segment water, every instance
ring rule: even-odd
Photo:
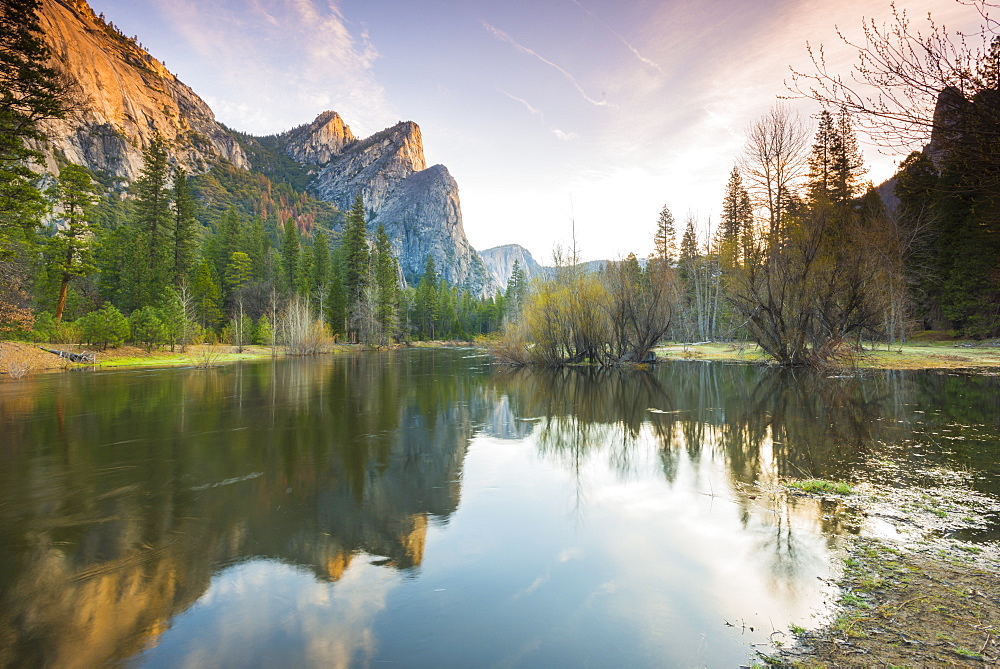
[[[672,363],[649,372],[497,371],[475,350],[415,350],[234,365],[207,371],[188,369],[58,374],[0,385],[0,666],[93,666],[105,664],[164,666],[738,666],[775,641],[786,640],[789,624],[814,628],[826,619],[832,558],[841,536],[857,530],[835,513],[840,503],[772,493],[783,478],[804,476],[905,486],[941,486],[943,478],[993,499],[1000,495],[1000,378],[957,374],[882,372],[847,378],[792,374],[737,364]],[[1000,535],[995,517],[971,534],[974,540],[995,541]]]

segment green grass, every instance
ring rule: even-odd
[[[810,480],[796,481],[786,484],[790,487],[809,493],[830,493],[846,495],[854,492],[850,485],[844,482],[838,482],[819,479],[812,479]]]

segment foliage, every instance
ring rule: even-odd
[[[665,204],[659,215],[656,228],[654,235],[655,256],[670,265],[676,260],[678,252],[676,236],[676,229],[674,217]]]
[[[165,337],[164,327],[156,308],[147,306],[133,311],[128,320],[133,341],[146,347],[147,352],[151,351],[153,346],[162,343]]]
[[[103,307],[80,318],[76,322],[83,340],[92,345],[101,345],[103,349],[120,346],[131,334],[129,320],[111,304],[107,304]]]
[[[282,314],[278,324],[281,340],[285,344],[287,352],[291,355],[312,355],[325,352],[332,346],[333,340],[325,324],[313,314],[307,302],[299,296],[291,300]]]
[[[674,270],[664,262],[650,264],[644,269],[633,254],[621,262],[609,262],[601,274],[584,271],[578,264],[558,267],[555,277],[536,281],[526,300],[520,321],[508,324],[505,333],[492,347],[494,357],[505,363],[521,365],[527,364],[556,365],[585,362],[608,365],[650,360],[652,348],[669,328],[674,306]]]
[[[54,316],[57,321],[63,317],[69,282],[74,277],[88,274],[97,268],[91,263],[94,228],[92,221],[92,210],[98,201],[97,188],[87,170],[69,163],[60,170],[59,178],[49,192],[54,201],[62,208],[62,225],[47,242],[47,251],[50,267],[57,273],[59,281],[59,293]]]
[[[44,120],[64,117],[66,111],[65,92],[56,71],[49,66],[49,52],[44,43],[38,21],[39,0],[4,0],[0,5],[0,260],[9,259],[15,251],[17,237],[33,230],[45,209],[44,199],[34,184],[36,177],[28,164],[38,161],[41,155],[27,144],[44,139],[39,124]]]
[[[175,345],[180,344],[185,347],[192,334],[192,325],[190,316],[185,306],[183,295],[187,293],[186,288],[180,293],[168,285],[161,296],[159,308],[156,313],[162,325],[162,340],[170,346],[171,353],[175,350]]]
[[[791,481],[787,486],[809,493],[834,493],[843,495],[847,495],[853,493],[852,487],[848,484],[844,482],[831,481],[819,479],[809,479],[811,480]]]

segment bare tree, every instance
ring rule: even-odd
[[[905,11],[893,5],[891,22],[881,25],[873,19],[863,20],[864,39],[856,42],[838,31],[841,42],[856,51],[857,62],[848,76],[830,70],[822,47],[806,46],[814,67],[812,72],[792,71],[791,81],[785,82],[791,97],[816,100],[825,107],[839,108],[850,113],[873,141],[887,148],[906,150],[925,144],[933,133],[947,132],[948,114],[935,114],[940,94],[947,89],[953,92],[955,101],[972,100],[980,91],[1000,89],[1000,62],[997,39],[998,25],[987,11],[995,4],[981,0],[958,1],[977,10],[981,19],[980,30],[972,34],[950,33],[929,15],[924,30],[914,27]],[[995,142],[998,128],[980,129],[990,135],[986,138]]]
[[[747,131],[747,142],[740,160],[740,168],[748,183],[748,188],[759,210],[763,210],[768,224],[768,236],[775,237],[781,229],[784,215],[788,211],[791,197],[797,192],[808,167],[807,153],[809,134],[800,117],[783,104],[777,102],[765,115],[750,125]]]

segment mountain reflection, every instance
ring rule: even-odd
[[[141,652],[168,624],[171,617],[198,600],[219,568],[253,558],[268,558],[307,568],[320,579],[338,580],[358,555],[379,556],[378,564],[406,570],[420,567],[429,522],[445,522],[458,506],[462,465],[472,430],[471,400],[481,372],[451,373],[436,357],[383,354],[229,367],[212,371],[172,370],[149,373],[75,375],[3,387],[0,455],[6,463],[0,472],[0,666],[29,665],[92,666]]]
[[[313,574],[317,582],[338,582],[360,561],[415,576],[422,567],[429,528],[446,524],[459,507],[465,455],[474,437],[526,441],[577,476],[596,460],[624,479],[652,462],[657,479],[708,503],[733,504],[744,529],[767,557],[774,589],[782,589],[815,551],[804,550],[798,529],[805,525],[832,535],[843,532],[831,502],[750,496],[748,485],[802,476],[849,480],[870,475],[871,462],[889,450],[898,461],[927,464],[936,456],[978,467],[996,455],[980,447],[973,427],[1000,413],[997,378],[882,372],[846,378],[791,373],[745,365],[679,363],[632,371],[588,369],[491,371],[485,360],[451,351],[401,351],[194,370],[69,374],[0,386],[0,666],[90,666],[123,660],[155,645],[177,614],[191,608],[225,569],[258,560],[276,561]],[[924,436],[945,428],[958,435],[947,454],[915,453]]]

